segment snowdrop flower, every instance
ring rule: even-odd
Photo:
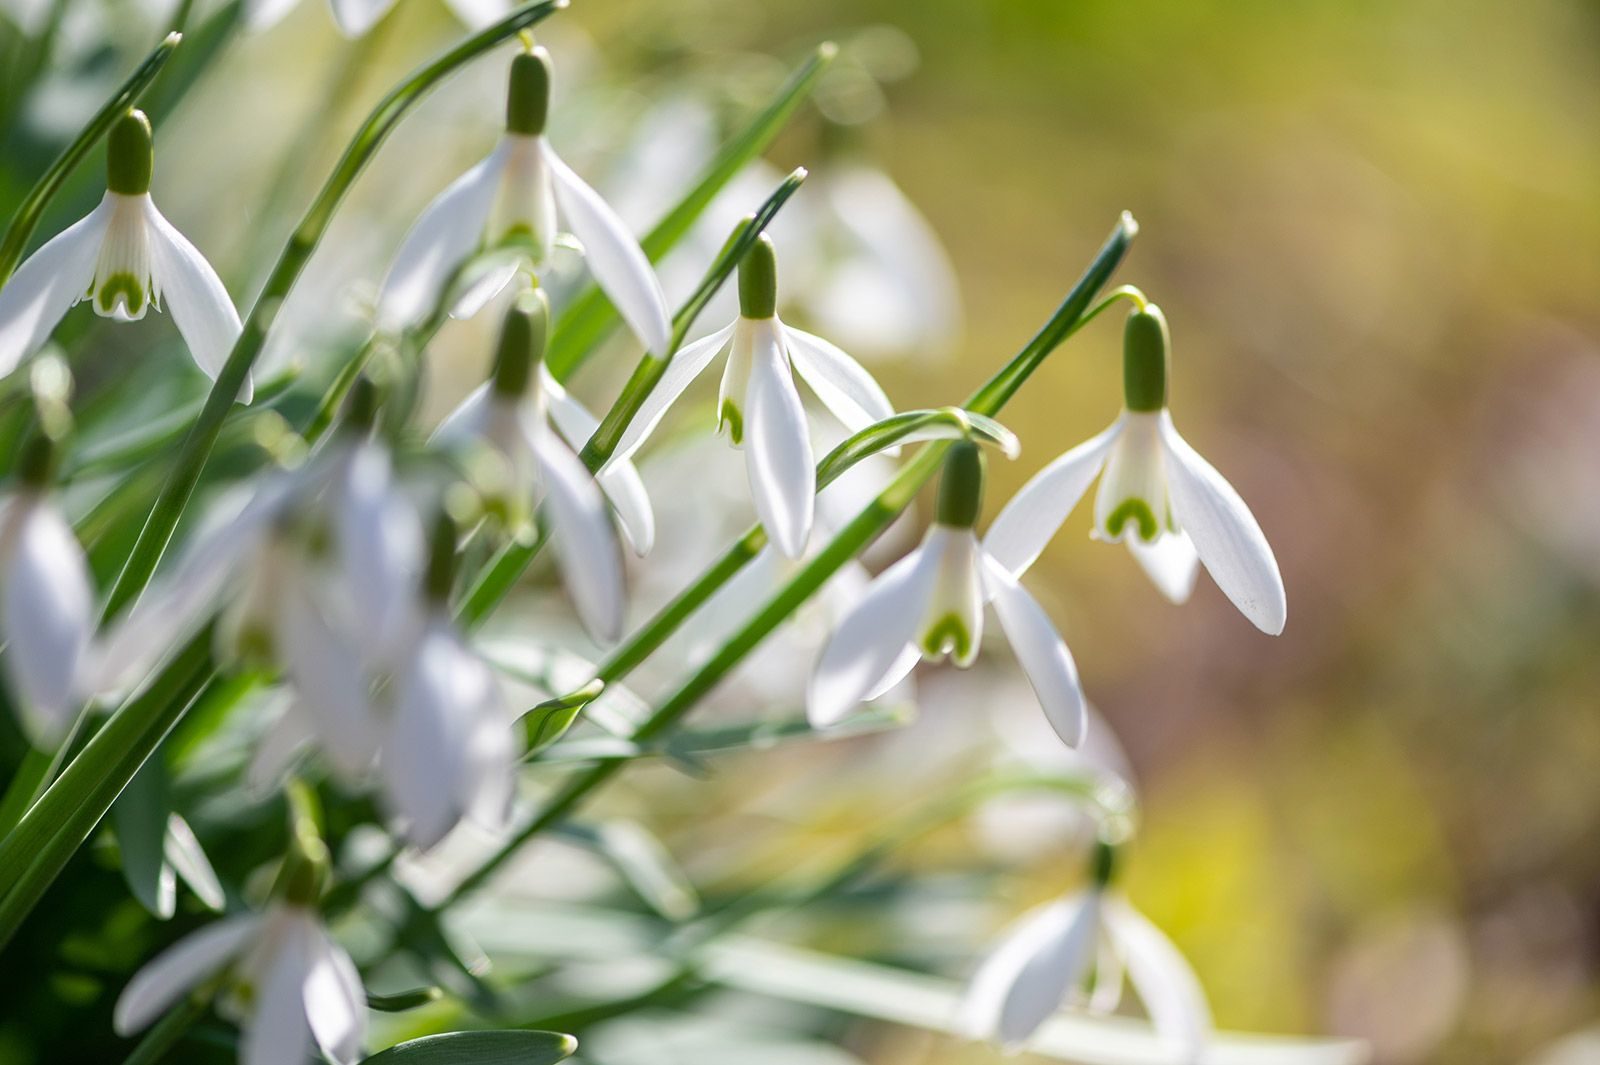
[[[425,851],[439,843],[464,817],[493,829],[503,827],[509,817],[518,749],[514,721],[492,669],[464,643],[451,618],[449,596],[455,574],[456,529],[449,516],[442,516],[435,532],[431,561],[423,589],[427,601],[422,631],[394,682],[394,695],[380,756],[384,796],[400,831],[411,844]]]
[[[1108,1013],[1118,1006],[1124,971],[1138,994],[1158,1034],[1181,1056],[1172,1059],[1195,1065],[1201,1060],[1213,1026],[1203,990],[1189,965],[1164,934],[1108,887],[1114,861],[1113,848],[1103,843],[1097,846],[1092,884],[1084,890],[1030,912],[1014,924],[975,975],[964,1003],[964,1026],[972,1037],[997,1041],[1010,1050],[1020,1049],[1065,1000],[1092,982],[1092,992],[1083,1003],[1092,1013]]]
[[[545,137],[551,74],[548,54],[542,47],[514,58],[509,83],[505,132],[495,151],[442,192],[424,211],[404,240],[380,292],[377,317],[381,327],[396,331],[428,314],[453,280],[454,275],[482,247],[514,250],[520,254],[499,257],[456,303],[453,314],[471,316],[508,283],[527,261],[537,268],[547,263],[558,236],[557,209],[583,250],[592,274],[646,349],[662,354],[670,341],[670,319],[660,284],[639,244],[608,205],[560,159]]]
[[[1032,478],[994,521],[984,546],[1012,576],[1019,576],[1031,565],[1097,476],[1101,477],[1095,503],[1095,538],[1124,542],[1162,593],[1178,604],[1188,599],[1201,563],[1236,607],[1264,633],[1281,634],[1287,617],[1285,591],[1274,554],[1254,517],[1232,486],[1176,432],[1167,404],[1168,331],[1160,309],[1151,303],[1129,317],[1125,334],[1125,409],[1106,431],[1063,454]]]
[[[151,306],[160,309],[163,296],[196,364],[211,378],[216,378],[241,333],[241,320],[221,280],[199,251],[158,212],[150,194],[153,159],[152,132],[146,116],[135,109],[116,121],[108,135],[108,189],[98,208],[35,251],[0,290],[0,378],[45,345],[60,318],[75,304],[88,299],[98,315],[123,321],[140,320]],[[253,394],[248,377],[238,399],[248,404]]]
[[[551,392],[542,362],[548,331],[549,305],[541,289],[523,295],[508,313],[501,334],[492,380],[469,396],[437,429],[434,439],[445,443],[484,442],[503,459],[512,491],[532,505],[542,501],[564,580],[586,627],[598,639],[614,641],[621,636],[625,602],[621,549],[607,512],[605,492],[609,496],[635,549],[647,548],[655,533],[648,498],[632,467],[614,468],[597,483],[559,430],[587,437],[584,420],[593,418],[561,391]]]
[[[1041,607],[979,543],[973,530],[981,505],[984,466],[976,444],[961,442],[953,445],[945,464],[936,519],[919,547],[879,576],[832,635],[817,661],[808,690],[808,716],[815,727],[826,727],[841,721],[861,702],[878,697],[902,680],[920,660],[951,656],[959,668],[970,666],[980,650],[984,604],[992,602],[1002,627],[1052,727],[1067,745],[1077,747],[1085,732],[1086,710],[1074,660]]]
[[[70,726],[82,702],[82,667],[94,628],[92,587],[84,551],[48,493],[55,448],[50,440],[41,434],[29,442],[18,464],[19,486],[0,503],[0,632],[5,637],[5,668],[13,685],[22,721],[33,743],[43,749],[55,749]]]
[[[239,1021],[242,1031],[240,1065],[299,1065],[311,1056],[313,1045],[338,1065],[352,1065],[361,1058],[367,1023],[365,991],[350,957],[332,938],[313,906],[326,860],[325,850],[316,863],[292,852],[280,881],[286,887],[264,912],[236,915],[207,926],[175,944],[139,971],[120,995],[113,1016],[116,1032],[125,1037],[144,1029],[193,989],[231,966],[228,984],[231,992],[218,1001],[219,1010]]]
[[[852,434],[893,414],[893,407],[875,379],[851,357],[827,341],[784,324],[776,315],[777,288],[776,255],[772,241],[763,234],[749,249],[739,266],[740,315],[732,324],[679,350],[619,441],[617,456],[631,456],[692,381],[732,340],[718,401],[719,432],[726,432],[734,447],[745,447],[747,472],[755,508],[770,537],[786,557],[797,558],[803,552],[813,523],[816,485],[814,460],[806,417],[794,379],[796,372]]]

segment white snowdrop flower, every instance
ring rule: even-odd
[[[550,309],[541,289],[521,296],[508,313],[500,337],[493,379],[470,395],[438,428],[433,440],[451,445],[474,440],[488,445],[504,459],[511,487],[531,505],[543,504],[541,513],[549,525],[563,578],[586,628],[599,640],[614,641],[620,637],[624,620],[625,590],[621,549],[605,503],[609,498],[634,548],[646,551],[654,537],[654,521],[644,489],[631,465],[612,467],[596,481],[567,440],[588,436],[594,418],[562,392],[542,367]]]
[[[5,638],[5,669],[16,693],[21,720],[32,742],[42,749],[54,749],[69,729],[83,701],[83,666],[94,627],[92,586],[84,551],[48,493],[54,447],[46,437],[32,439],[18,463],[19,486],[0,502],[0,633]]]
[[[241,320],[219,277],[195,247],[159,213],[150,195],[153,156],[151,128],[143,112],[130,111],[114,124],[108,136],[108,189],[98,208],[35,251],[0,290],[0,378],[12,372],[21,361],[41,349],[68,308],[87,299],[100,316],[126,321],[141,319],[150,307],[160,309],[163,298],[195,362],[210,378],[216,378],[241,333]],[[253,396],[248,377],[238,398],[247,404]]]
[[[227,970],[228,993],[219,998],[218,1009],[241,1024],[240,1065],[300,1065],[317,1049],[338,1065],[351,1065],[361,1059],[367,1024],[366,998],[359,975],[347,952],[330,935],[313,906],[325,863],[325,850],[316,863],[292,852],[280,881],[282,892],[263,912],[229,916],[179,941],[136,973],[116,1002],[113,1019],[116,1032],[127,1037],[144,1029],[199,985]]]
[[[1274,554],[1255,518],[1230,484],[1176,432],[1167,404],[1168,335],[1165,319],[1154,303],[1129,316],[1125,336],[1125,408],[1111,427],[1048,464],[1021,489],[992,524],[984,546],[1013,576],[1020,576],[1035,560],[1098,475],[1100,482],[1095,504],[1095,538],[1125,543],[1160,591],[1175,603],[1185,602],[1191,594],[1199,564],[1203,564],[1224,593],[1249,620],[1267,634],[1280,634],[1287,618],[1285,590]]]
[[[518,741],[513,718],[492,668],[463,641],[452,620],[448,600],[455,573],[455,525],[444,515],[436,530],[424,592],[427,598],[426,619],[419,637],[393,681],[393,694],[380,756],[383,795],[400,832],[414,846],[425,851],[435,846],[465,817],[494,830],[506,825],[513,799]]]
[[[1118,1006],[1124,974],[1136,991],[1158,1035],[1172,1048],[1174,1062],[1199,1065],[1211,1036],[1212,1020],[1204,993],[1192,969],[1169,939],[1108,886],[1114,859],[1111,847],[1101,843],[1096,850],[1094,877],[1089,888],[1025,914],[1007,932],[976,973],[963,1004],[963,1027],[971,1037],[999,1042],[1009,1050],[1021,1049],[1043,1023],[1073,996],[1091,1013],[1107,1013]]]
[[[487,271],[472,281],[469,292],[457,301],[453,313],[464,318],[482,307],[529,261],[536,269],[546,264],[557,240],[557,211],[582,249],[594,278],[647,349],[662,354],[670,342],[670,318],[659,282],[638,242],[600,196],[561,160],[545,136],[551,76],[548,54],[540,47],[513,59],[509,83],[505,132],[495,151],[442,192],[423,212],[400,246],[378,299],[379,327],[397,331],[429,314],[459,271],[481,247],[512,250],[519,254],[499,257]]]
[[[943,473],[937,517],[920,546],[876,578],[850,614],[840,624],[818,658],[807,693],[808,716],[814,725],[825,728],[842,720],[860,703],[880,696],[904,678],[920,660],[951,656],[959,668],[975,661],[981,642],[984,605],[991,603],[1048,720],[1064,742],[1075,748],[1083,738],[1086,719],[1085,702],[1072,656],[1041,607],[979,543],[973,529],[980,508],[983,477],[982,457],[974,443],[953,444]]]
[[[880,386],[854,359],[826,340],[786,325],[776,315],[777,285],[776,256],[772,241],[763,234],[749,249],[739,266],[740,315],[732,324],[679,350],[619,441],[616,455],[624,458],[635,452],[673,403],[726,346],[730,349],[718,401],[719,432],[725,432],[734,446],[745,448],[747,473],[755,509],[773,542],[790,559],[801,556],[815,518],[815,464],[807,421],[795,379],[796,373],[852,434],[893,414],[893,407]]]

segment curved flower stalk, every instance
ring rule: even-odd
[[[1263,632],[1277,636],[1286,624],[1286,596],[1276,559],[1256,520],[1232,486],[1176,432],[1167,404],[1168,330],[1159,308],[1150,303],[1129,317],[1125,334],[1125,407],[1110,428],[1064,454],[1035,475],[996,518],[985,540],[985,548],[1015,578],[1033,563],[1097,476],[1101,480],[1095,502],[1095,538],[1125,543],[1159,590],[1175,603],[1186,602],[1201,563],[1236,607]]]
[[[56,447],[42,434],[29,442],[19,464],[19,485],[0,502],[0,634],[5,639],[5,669],[16,692],[22,722],[33,745],[54,751],[70,728],[84,698],[83,669],[94,628],[92,587],[86,557],[76,537],[48,493]]]
[[[747,472],[755,509],[773,541],[786,556],[797,559],[803,552],[813,524],[816,488],[815,467],[807,420],[793,376],[797,373],[852,434],[893,414],[893,407],[876,380],[851,357],[823,339],[785,325],[776,315],[777,285],[776,252],[765,233],[749,249],[739,267],[740,314],[735,322],[679,351],[622,436],[615,453],[624,459],[636,451],[673,403],[726,346],[730,348],[718,402],[719,432],[725,432],[735,447],[745,447]]]
[[[647,550],[654,536],[654,521],[646,494],[631,465],[612,468],[598,480],[591,476],[566,439],[581,435],[593,417],[558,388],[551,394],[542,361],[548,333],[549,308],[542,289],[521,296],[504,321],[491,382],[472,393],[435,431],[434,441],[450,444],[481,441],[502,458],[513,511],[529,512],[542,501],[564,580],[585,626],[598,639],[613,642],[620,637],[624,619],[625,589],[621,549],[606,509],[608,496],[635,550]]]
[[[979,543],[973,529],[980,509],[983,481],[982,455],[974,443],[953,444],[945,463],[936,519],[918,548],[882,573],[836,630],[819,657],[807,693],[808,717],[817,728],[837,724],[862,702],[880,696],[906,676],[920,660],[950,657],[959,668],[975,662],[981,642],[984,606],[991,603],[1050,724],[1065,743],[1076,748],[1086,728],[1086,707],[1073,658],[1041,607]]]
[[[1091,886],[1026,914],[1011,927],[974,976],[964,1004],[963,1026],[971,1037],[996,1041],[1017,1051],[1068,998],[1088,992],[1079,1002],[1091,1013],[1108,1014],[1118,1006],[1125,974],[1137,993],[1157,1032],[1174,1052],[1173,1062],[1199,1065],[1212,1033],[1211,1014],[1199,981],[1179,951],[1163,933],[1109,888],[1115,862],[1114,848],[1102,842],[1096,848]]]
[[[527,264],[537,269],[547,262],[557,240],[557,210],[581,248],[595,279],[647,350],[665,354],[671,339],[670,318],[660,284],[637,240],[598,194],[561,160],[545,136],[551,77],[549,54],[541,47],[514,58],[510,71],[505,133],[493,153],[444,190],[424,211],[402,243],[380,292],[377,312],[380,327],[396,331],[422,318],[438,301],[458,270],[481,246],[510,250],[473,281],[454,309],[461,318],[477,312]]]
[[[151,126],[142,112],[133,109],[117,121],[108,134],[108,189],[98,208],[35,251],[0,290],[0,378],[12,372],[22,360],[38,352],[68,309],[87,298],[98,315],[122,321],[140,320],[151,306],[160,309],[163,298],[198,367],[215,380],[241,331],[241,320],[222,282],[205,258],[157,209],[150,195],[153,153]],[[248,404],[254,393],[248,376],[237,398]]]

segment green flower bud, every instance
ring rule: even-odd
[[[777,297],[777,273],[775,247],[769,237],[763,232],[748,249],[739,264],[738,279],[741,316],[748,319],[767,319],[775,316]]]
[[[1153,303],[1127,317],[1124,338],[1124,388],[1126,409],[1136,412],[1157,412],[1167,405],[1167,375],[1170,345],[1167,325],[1160,309]]]
[[[358,377],[351,386],[346,403],[343,424],[346,429],[357,435],[366,435],[376,424],[379,405],[379,390],[369,377],[364,375]]]
[[[548,53],[540,46],[518,55],[512,62],[508,85],[506,113],[506,130],[510,133],[535,136],[545,133],[548,115],[552,72]]]
[[[942,525],[958,528],[971,528],[976,522],[982,507],[984,480],[984,460],[979,446],[971,441],[960,441],[952,445],[945,461],[938,499],[936,521]]]
[[[426,597],[436,604],[447,604],[453,587],[457,571],[457,540],[458,532],[455,520],[447,511],[441,510],[436,519],[430,541],[430,553],[423,586]]]
[[[498,396],[519,397],[526,393],[535,369],[544,358],[549,330],[549,306],[547,298],[541,289],[535,289],[518,297],[508,312],[502,330],[496,354],[492,389]]]
[[[22,449],[16,465],[16,476],[23,485],[33,489],[44,489],[53,482],[60,451],[53,440],[43,432],[36,432],[29,437]]]
[[[140,195],[149,193],[153,169],[153,136],[150,122],[142,111],[130,110],[114,123],[108,134],[108,155],[107,186],[110,191],[125,195]]]

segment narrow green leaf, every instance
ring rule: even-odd
[[[553,1065],[571,1056],[577,1049],[577,1040],[572,1036],[560,1033],[536,1031],[499,1030],[493,1031],[447,1033],[413,1040],[393,1046],[366,1059],[367,1065]]]
[[[555,742],[570,728],[582,710],[600,696],[605,687],[603,680],[594,680],[578,690],[541,703],[529,710],[522,719],[525,737],[525,752],[530,755]]]
[[[838,478],[851,467],[868,457],[907,443],[967,439],[997,447],[1009,457],[1015,457],[1020,448],[1016,436],[994,419],[955,406],[899,413],[864,428],[836,446],[817,466],[818,490]]]
[[[134,776],[111,808],[111,826],[120,848],[123,875],[136,899],[152,914],[164,920],[171,917],[175,910],[175,876],[165,857],[167,826],[171,811],[167,765],[159,749]]]
[[[434,985],[388,994],[378,994],[368,991],[366,997],[368,1008],[382,1012],[405,1012],[440,1000],[443,996],[442,990]]]

